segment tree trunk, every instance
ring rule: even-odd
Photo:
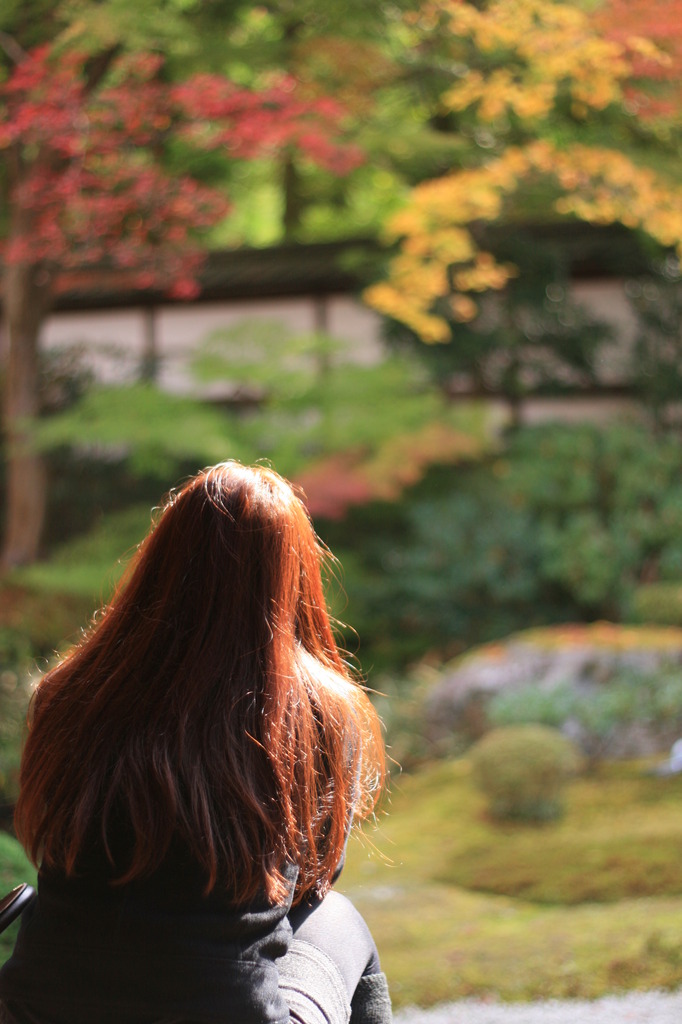
[[[26,264],[11,264],[5,267],[3,292],[4,326],[8,343],[5,373],[4,420],[6,452],[6,517],[4,545],[0,565],[4,570],[35,561],[38,555],[46,508],[47,491],[44,461],[31,445],[32,426],[39,412],[38,343],[40,328],[49,309],[51,297],[51,275],[41,266]]]
[[[157,379],[159,366],[159,357],[155,307],[151,306],[143,308],[143,325],[144,334],[142,359],[140,364],[139,379],[144,382],[154,383]]]
[[[291,155],[286,155],[283,167],[283,182],[284,202],[283,223],[285,239],[290,240],[294,238],[300,226],[304,205],[301,190],[300,174]]]

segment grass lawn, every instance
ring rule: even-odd
[[[440,763],[394,781],[387,816],[381,816],[378,831],[368,830],[352,842],[340,887],[357,903],[375,934],[396,1006],[414,1003],[426,1006],[444,1000],[492,994],[506,1000],[558,997],[593,997],[625,988],[677,987],[682,981],[682,778],[661,779],[645,775],[640,764],[613,764],[570,785],[564,820],[552,825],[499,825],[487,818],[483,799],[473,788],[466,760]]]

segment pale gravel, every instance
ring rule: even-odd
[[[563,1001],[557,1000],[529,1003],[507,1004],[474,1000],[466,1000],[437,1006],[429,1009],[405,1008],[394,1013],[394,1024],[682,1024],[682,990],[672,993],[654,992],[638,992],[604,997],[594,1001],[571,1000]]]

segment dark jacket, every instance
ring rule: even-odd
[[[205,877],[182,844],[176,842],[158,870],[148,878],[118,887],[109,885],[111,872],[102,853],[96,852],[79,867],[78,876],[67,880],[61,872],[39,871],[38,897],[24,914],[14,952],[0,972],[0,999],[20,1020],[22,1007],[37,1019],[54,1024],[145,1024],[155,1021],[190,1021],[194,1024],[288,1024],[289,1010],[278,988],[277,958],[286,954],[292,932],[287,920],[298,869],[288,868],[289,901],[274,907],[263,897],[241,907],[233,894],[217,889],[204,896]]]

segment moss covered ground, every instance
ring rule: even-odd
[[[572,783],[567,795],[565,818],[552,825],[497,824],[486,815],[484,801],[472,785],[468,763],[460,760],[429,766],[414,775],[393,780],[391,797],[375,831],[369,827],[351,843],[341,886],[364,913],[376,937],[397,1006],[414,1003],[425,1006],[461,997],[494,995],[505,1000],[582,997],[591,998],[622,989],[672,988],[682,984],[682,778],[653,778],[642,764],[615,763]]]

